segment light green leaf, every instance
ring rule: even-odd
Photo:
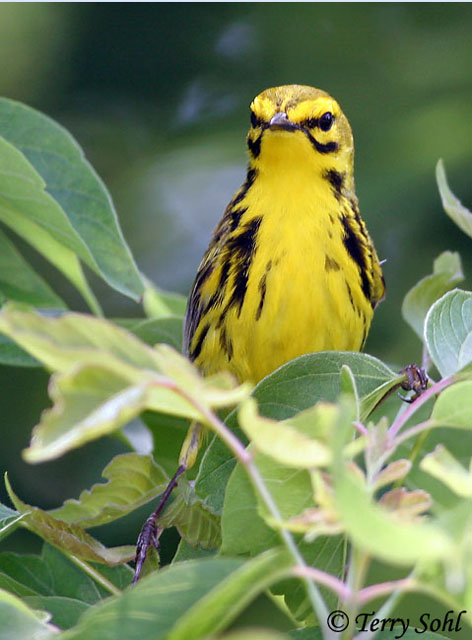
[[[436,178],[443,206],[444,209],[447,214],[463,232],[472,238],[472,212],[468,210],[452,192],[448,186],[443,160],[441,158],[436,165]]]
[[[426,455],[420,462],[420,468],[442,482],[458,495],[467,498],[472,498],[472,464],[470,469],[466,470],[454,456],[442,445],[437,445],[433,452]]]
[[[21,523],[25,527],[56,547],[83,560],[112,566],[127,562],[134,558],[135,552],[135,546],[126,546],[111,548],[107,548],[77,525],[66,523],[53,517],[46,512],[36,507],[30,506],[22,502],[14,493],[8,480],[5,475],[5,483],[10,498],[17,510],[25,516]]]
[[[247,563],[241,560],[232,558],[212,558],[175,564],[148,575],[122,594],[92,608],[85,613],[77,627],[63,634],[63,640],[103,640],[108,637],[117,640],[142,640],[147,637],[156,640],[185,638],[185,640],[196,640],[225,629],[245,607],[274,581],[280,578],[287,566],[285,556],[277,552],[270,552]]]
[[[329,465],[331,458],[329,447],[322,442],[308,436],[308,429],[304,433],[298,429],[290,419],[281,422],[260,416],[257,411],[257,404],[254,399],[250,398],[241,405],[238,411],[238,418],[239,424],[258,450],[277,461],[290,467],[302,469]],[[333,423],[337,417],[336,407],[325,403],[316,405],[310,412],[310,416],[305,415],[305,422],[308,418],[312,423],[312,432],[316,433],[317,427],[323,426],[323,431],[326,432],[326,427]]]
[[[0,134],[3,138],[0,148],[0,189],[4,206],[0,206],[0,218],[3,209],[9,216],[13,212],[34,222],[44,229],[58,242],[75,253],[100,275],[113,288],[137,300],[143,294],[144,287],[129,249],[123,237],[110,196],[102,182],[85,158],[81,149],[67,131],[48,117],[20,103],[3,98],[0,101]]]
[[[82,295],[92,311],[98,315],[102,315],[101,308],[85,277],[80,260],[73,251],[65,246],[37,223],[14,212],[0,208],[0,218],[20,236],[40,253],[52,264],[66,276]]]
[[[166,487],[168,482],[168,477],[159,466],[155,464],[151,456],[128,453],[115,456],[102,472],[103,477],[109,480],[106,484],[94,484],[91,489],[83,491],[78,500],[72,499],[66,501],[62,507],[48,512],[55,518],[87,528],[107,523],[123,516],[160,495]]]
[[[413,565],[422,560],[438,561],[453,553],[452,543],[439,528],[431,523],[408,521],[402,521],[374,502],[369,495],[365,486],[360,485],[359,479],[345,469],[336,473],[335,496],[339,516],[350,539],[360,548],[372,554],[378,559],[400,565]]]
[[[129,386],[137,387],[129,391],[136,405],[145,385],[147,389],[146,408],[206,421],[199,406],[218,408],[237,404],[249,394],[250,384],[237,385],[236,380],[227,373],[203,378],[194,365],[174,349],[164,344],[151,348],[130,333],[106,320],[76,313],[65,313],[59,318],[49,318],[36,313],[7,309],[0,312],[0,330],[52,371],[67,372],[74,367],[68,378],[73,378],[76,368],[82,363],[90,373],[92,367],[97,366],[97,378],[105,367],[114,371],[113,381],[115,388],[108,387],[110,391],[116,393],[121,384],[119,380],[128,380]],[[127,407],[123,404],[124,414]]]
[[[0,230],[0,294],[8,300],[12,300],[38,307],[51,307],[61,309],[65,308],[64,302],[58,297],[44,280],[36,274],[22,257],[8,237]]]
[[[416,284],[405,296],[402,307],[402,313],[405,320],[417,334],[422,341],[424,334],[424,323],[426,315],[429,309],[434,302],[458,284],[464,279],[460,257],[458,253],[446,251],[441,254],[434,262],[433,267],[433,273],[425,277]]]
[[[435,365],[444,377],[457,373],[472,361],[472,293],[456,289],[445,295],[432,305],[426,317],[425,324],[425,339],[428,350]]]
[[[0,640],[23,640],[30,638],[36,640],[51,640],[57,637],[59,630],[46,622],[49,617],[42,612],[35,611],[29,607],[17,597],[1,589],[0,590]]]
[[[159,365],[154,351],[130,333],[103,319],[76,313],[66,313],[57,318],[49,317],[36,313],[13,310],[6,307],[0,313],[0,331],[12,339],[29,353],[42,362],[45,367],[52,371],[63,371],[81,362],[88,364],[109,362],[117,366],[120,361],[125,365],[159,371]]]
[[[30,446],[22,452],[24,459],[31,463],[41,462],[59,457],[69,450],[79,447],[90,441],[109,434],[128,423],[145,409],[149,394],[148,379],[133,384],[120,372],[109,366],[79,364],[69,371],[53,374],[50,381],[49,394],[54,403],[54,407],[42,413],[40,422],[33,430]]]
[[[457,383],[444,390],[439,396],[433,408],[431,419],[435,426],[443,426],[461,429],[472,430],[472,405],[470,401],[472,392],[472,381],[466,380]]]

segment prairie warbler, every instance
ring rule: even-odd
[[[361,350],[365,342],[375,307],[384,295],[384,282],[377,254],[360,214],[354,188],[353,165],[354,147],[350,125],[338,103],[324,91],[307,86],[290,85],[265,90],[251,104],[251,126],[248,136],[249,164],[246,179],[227,207],[199,267],[189,299],[185,320],[184,349],[205,375],[227,369],[239,379],[256,382],[287,361],[305,353],[326,350]],[[182,449],[179,468],[153,515],[148,519],[138,542],[137,562],[143,561],[148,544],[156,544],[156,520],[179,475],[194,463],[201,437],[201,425],[193,424]]]

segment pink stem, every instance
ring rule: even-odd
[[[393,439],[399,431],[415,412],[432,397],[440,392],[456,381],[452,376],[444,378],[430,387],[416,399],[400,417],[396,420],[394,422],[390,428],[389,433],[390,438]]]

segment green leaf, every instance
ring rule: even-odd
[[[171,316],[179,317],[183,319],[186,310],[187,302],[186,297],[179,294],[166,292],[158,288],[147,278],[143,277],[145,288],[143,298],[143,306],[147,317],[155,319]]]
[[[437,445],[433,452],[426,455],[420,462],[420,468],[445,484],[455,493],[460,496],[467,498],[472,498],[472,469],[466,470],[454,456],[442,445]]]
[[[57,637],[57,629],[51,625],[47,623],[49,617],[42,612],[34,611],[18,598],[11,594],[5,591],[0,589],[0,640],[24,640],[27,638],[31,638],[35,640],[51,640]]]
[[[309,468],[328,465],[331,459],[330,450],[324,443],[309,436],[309,431],[302,432],[296,428],[296,423],[291,423],[290,419],[282,422],[262,417],[257,413],[257,405],[254,399],[250,398],[241,405],[238,411],[238,422],[258,450],[279,462],[293,468]],[[321,427],[325,433],[327,428],[337,416],[334,406],[326,403],[316,405],[310,412],[309,416],[305,415],[313,434]]]
[[[7,216],[13,212],[34,222],[44,229],[58,242],[75,253],[100,275],[112,287],[137,301],[144,291],[144,287],[129,249],[123,237],[110,196],[104,185],[84,156],[80,147],[65,129],[44,115],[20,103],[3,98],[0,101],[0,134],[4,139],[0,147],[0,190]],[[17,194],[21,194],[22,199],[18,201]],[[2,168],[5,176],[2,181]],[[5,149],[9,142],[10,149]],[[7,163],[14,160],[14,164]]]
[[[62,507],[48,512],[55,518],[87,528],[108,523],[125,515],[160,495],[166,487],[168,482],[168,477],[159,466],[155,464],[151,456],[128,453],[115,456],[102,472],[103,477],[109,480],[104,484],[96,484],[89,490],[84,490],[78,500],[72,499],[66,501]]]
[[[18,595],[57,597],[79,600],[85,604],[91,605],[111,595],[101,585],[88,576],[85,572],[58,550],[48,544],[44,544],[41,555],[23,554],[4,552],[0,554],[0,580],[8,578],[13,586],[10,590]],[[133,572],[127,565],[108,567],[100,565],[99,570],[105,577],[119,589],[123,589],[131,583]]]
[[[257,401],[260,414],[265,417],[281,420],[291,417],[321,401],[335,402],[342,389],[341,371],[344,364],[348,366],[354,378],[361,403],[361,419],[364,420],[391,388],[396,386],[404,379],[404,375],[395,373],[379,360],[369,355],[355,352],[320,352],[302,356],[284,365],[261,381],[254,389],[252,395]],[[203,457],[196,484],[197,493],[208,500],[214,510],[220,512],[222,508],[225,486],[235,464],[230,452],[218,439],[213,439]],[[237,411],[233,410],[224,421],[234,430],[237,426]]]
[[[173,475],[176,469],[176,465],[181,449],[184,440],[189,428],[189,421],[183,418],[174,416],[167,414],[147,411],[140,416],[151,432],[153,440],[153,455],[157,463],[162,466],[169,475]]]
[[[52,614],[52,622],[62,628],[68,628],[76,624],[79,616],[90,606],[109,596],[109,592],[91,578],[80,568],[52,546],[45,544],[40,555],[22,555],[8,552],[0,554],[0,585],[15,595],[22,597],[27,604],[36,608],[44,608]],[[106,567],[102,565],[99,570],[106,579],[120,589],[130,584],[133,572],[128,566]]]
[[[228,555],[237,555],[252,556],[272,548],[280,543],[279,535],[274,526],[282,523],[274,523],[263,505],[259,500],[245,471],[241,465],[237,465],[230,477],[226,490],[222,516],[222,527],[223,539],[221,553]],[[309,473],[305,470],[295,470],[280,464],[258,452],[254,452],[254,462],[280,511],[282,519],[286,521],[314,505],[312,488]],[[335,575],[341,575],[344,558],[344,547],[340,536],[320,536],[310,543],[302,542],[301,536],[297,536],[297,543],[300,551],[308,564]],[[303,583],[294,579],[284,581],[274,588],[275,593],[284,595],[292,614],[301,621],[310,614],[311,608]],[[333,600],[332,595],[327,594],[328,601]]]
[[[436,178],[444,210],[460,229],[470,237],[472,237],[472,212],[467,209],[452,192],[448,185],[443,162],[441,158],[436,165]]]
[[[285,552],[278,550],[272,550],[258,556],[246,563],[215,589],[211,591],[179,619],[171,633],[167,636],[168,640],[198,640],[210,633],[214,633],[223,629],[260,593],[284,576],[287,572],[292,563]]]
[[[4,335],[0,335],[0,363],[8,366],[29,367],[41,367],[40,363]]]
[[[85,561],[113,566],[133,559],[135,554],[135,548],[131,546],[117,547],[108,549],[77,525],[66,523],[53,517],[39,508],[30,506],[22,502],[13,492],[8,480],[5,475],[6,487],[10,498],[17,510],[25,516],[21,524],[54,546]]]
[[[442,376],[449,376],[461,370],[472,361],[472,293],[456,289],[445,295],[432,305],[426,317],[425,324],[425,339],[427,347],[432,359]]]
[[[334,402],[341,391],[341,370],[344,364],[349,367],[354,377],[362,406],[361,417],[363,421],[378,401],[375,394],[380,389],[382,396],[404,378],[394,372],[379,360],[369,355],[355,352],[334,352],[330,351],[304,355],[284,365],[261,381],[256,387],[253,394],[257,401],[261,414],[267,417],[279,419],[287,418],[302,410],[312,406],[321,400]]]
[[[23,599],[26,604],[35,609],[42,609],[47,611],[52,617],[52,623],[62,629],[67,629],[72,627],[77,624],[81,615],[90,607],[78,599],[59,597],[61,596],[26,596]]]
[[[36,274],[22,257],[8,237],[0,230],[0,294],[7,299],[39,307],[65,308],[64,302],[58,297],[44,280]]]
[[[425,277],[416,284],[405,296],[402,307],[402,313],[405,320],[417,334],[422,341],[424,334],[424,323],[426,315],[429,309],[434,302],[454,287],[464,279],[460,257],[458,253],[446,251],[441,254],[434,262],[433,267],[433,273]]]
[[[111,598],[86,612],[77,627],[63,634],[64,640],[104,640],[109,637],[115,640],[142,640],[148,638],[159,640],[166,638],[192,640],[208,636],[226,628],[252,600],[285,572],[287,567],[285,556],[274,551],[246,563],[235,558],[212,558],[175,564],[147,576],[120,596]]]
[[[194,489],[180,480],[178,490],[178,494],[175,499],[160,518],[160,525],[166,528],[174,526],[178,529],[180,535],[189,544],[194,546],[198,545],[204,549],[218,549],[221,543],[221,532],[220,517],[211,510],[195,493]]]
[[[147,344],[152,346],[159,343],[164,343],[173,347],[178,351],[182,351],[183,319],[177,316],[166,316],[168,317],[145,319],[123,319],[115,320],[116,324],[124,327],[135,335],[141,340]]]
[[[0,540],[6,537],[15,531],[25,516],[17,511],[11,509],[0,503]]]

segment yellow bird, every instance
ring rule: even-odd
[[[227,207],[199,267],[189,299],[184,326],[184,350],[205,375],[226,369],[240,380],[258,381],[284,363],[305,353],[327,350],[361,350],[365,342],[375,307],[384,295],[385,285],[378,257],[359,210],[354,184],[353,168],[354,148],[351,128],[337,101],[322,90],[303,85],[288,85],[264,90],[251,103],[251,126],[248,136],[249,163],[246,179]],[[193,424],[183,446],[178,470],[156,510],[147,523],[154,524],[178,476],[194,463],[201,438],[201,426]]]

